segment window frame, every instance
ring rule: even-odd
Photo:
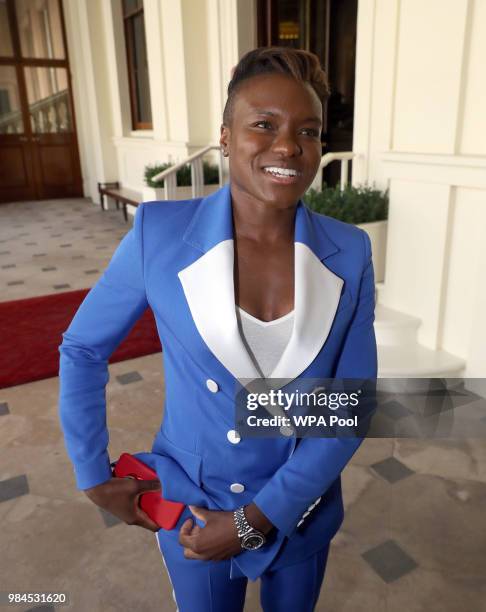
[[[121,4],[127,65],[130,103],[132,130],[136,131],[141,130],[153,130],[153,121],[149,122],[141,122],[137,120],[140,115],[140,109],[138,104],[137,89],[137,80],[135,67],[133,61],[135,46],[133,31],[133,19],[141,15],[144,19],[144,11],[143,0],[140,1],[140,7],[130,11],[125,11],[124,1],[120,0]],[[146,48],[146,43],[145,26],[144,29],[144,42]],[[150,80],[149,83],[149,98],[151,107],[150,92]]]

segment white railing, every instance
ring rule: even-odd
[[[203,158],[209,151],[218,150],[219,187],[223,186],[223,170],[224,158],[220,146],[214,145],[209,145],[194,153],[184,160],[172,166],[152,177],[152,181],[164,180],[164,195],[165,199],[176,199],[177,183],[177,171],[189,164],[191,168],[192,198],[204,196],[204,183]],[[320,191],[322,187],[322,172],[324,167],[335,161],[340,161],[341,165],[340,188],[342,192],[348,183],[349,175],[349,162],[357,156],[352,152],[333,152],[331,153],[326,153],[322,158],[315,178],[310,187]]]
[[[69,109],[68,90],[62,90],[29,105],[29,109],[32,132],[36,134],[43,133],[53,133],[68,132],[72,131],[71,121]],[[0,116],[0,134],[15,134],[24,132],[22,116],[20,111],[14,111]]]
[[[53,133],[68,132],[72,131],[69,108],[69,104],[68,89],[60,91],[34,103],[29,106],[31,118],[32,131],[36,133]]]
[[[164,193],[165,199],[176,199],[177,179],[177,171],[185,166],[189,163],[191,170],[192,196],[194,198],[204,196],[204,184],[203,157],[210,151],[215,150],[219,151],[218,161],[219,179],[220,188],[223,184],[223,156],[220,146],[214,145],[209,145],[194,153],[184,160],[172,166],[152,177],[152,181],[164,180]]]
[[[316,175],[310,187],[320,191],[322,187],[322,176],[323,168],[325,167],[334,161],[340,161],[341,164],[340,188],[342,192],[348,183],[349,172],[348,174],[349,162],[356,157],[356,154],[352,152],[331,152],[325,154],[321,159],[320,165]]]

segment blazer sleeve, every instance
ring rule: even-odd
[[[276,527],[288,536],[294,531],[303,514],[316,499],[323,495],[338,477],[363,440],[357,437],[339,438],[308,438],[302,439],[291,456],[277,471],[257,494],[253,501]],[[364,246],[364,263],[357,306],[340,354],[334,376],[336,378],[377,379],[377,352],[374,328],[375,289],[370,240],[366,232],[362,231]]]
[[[106,410],[105,387],[109,380],[108,359],[148,306],[143,275],[143,230],[144,204],[137,208],[133,226],[120,243],[103,275],[86,296],[65,333],[60,348],[60,370],[59,417],[69,458],[73,463],[77,487],[85,490],[111,479],[110,461],[107,450],[109,438],[106,422]]]

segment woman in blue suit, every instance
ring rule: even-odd
[[[208,197],[189,200],[144,203],[136,211],[134,226],[120,244],[107,269],[85,299],[64,335],[60,351],[60,419],[78,485],[95,503],[128,522],[154,531],[171,580],[180,612],[234,612],[243,610],[247,580],[261,578],[261,601],[264,612],[313,611],[321,588],[330,541],[343,521],[340,473],[360,444],[361,438],[301,438],[291,435],[269,438],[242,438],[235,429],[235,382],[240,379],[284,379],[295,384],[312,378],[376,378],[377,364],[374,330],[374,281],[369,237],[359,228],[310,211],[300,200],[317,172],[321,156],[322,103],[328,96],[327,81],[315,54],[284,48],[260,48],[246,54],[237,65],[229,85],[220,139],[223,154],[229,158],[230,182]],[[163,348],[166,394],[163,421],[150,453],[137,453],[137,457],[158,471],[159,483],[112,478],[107,446],[105,389],[108,379],[107,359],[149,305],[153,311]],[[139,495],[160,485],[165,498],[187,504],[174,530],[161,530],[137,505]]]

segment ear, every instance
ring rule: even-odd
[[[229,148],[230,140],[230,128],[224,124],[221,124],[220,129],[220,140],[219,142],[222,149],[226,150]]]

